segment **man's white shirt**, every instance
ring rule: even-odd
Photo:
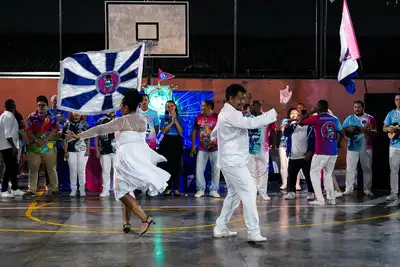
[[[10,149],[11,147],[7,139],[11,137],[13,141],[17,149],[18,147],[19,149],[19,126],[14,114],[8,111],[4,111],[0,116],[0,150]]]
[[[277,119],[277,114],[275,108],[259,116],[252,118],[243,117],[243,113],[235,109],[232,105],[225,103],[219,114],[217,124],[211,134],[211,140],[217,139],[218,143],[218,167],[222,168],[225,167],[241,167],[246,165],[249,157],[249,143],[248,130],[253,129],[260,128],[276,121]]]

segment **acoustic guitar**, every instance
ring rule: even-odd
[[[391,126],[395,128],[397,130],[393,133],[390,133],[390,132],[387,134],[390,139],[397,139],[400,135],[400,128],[399,123],[395,122],[397,123],[393,123]]]

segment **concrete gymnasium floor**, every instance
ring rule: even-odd
[[[229,229],[239,231],[238,237],[221,239],[212,239],[212,229],[221,207],[223,199],[214,199],[207,197],[195,200],[191,194],[179,198],[169,197],[147,197],[143,195],[139,197],[147,213],[153,216],[157,224],[143,237],[137,237],[139,222],[134,216],[131,220],[133,231],[129,234],[122,234],[123,212],[122,206],[112,198],[101,199],[89,192],[87,198],[48,197],[42,192],[33,200],[11,199],[0,199],[0,266],[14,267],[27,266],[159,266],[293,266],[400,266],[400,255],[398,251],[400,244],[400,210],[397,202],[386,203],[383,196],[371,199],[356,195],[338,199],[336,206],[314,207],[307,205],[306,193],[297,193],[297,200],[285,201],[275,185],[271,202],[259,201],[258,207],[262,232],[268,238],[268,242],[260,244],[247,243],[241,208],[234,214]]]

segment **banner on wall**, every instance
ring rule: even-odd
[[[128,49],[117,52],[113,51],[108,51],[88,52],[75,54],[65,59],[61,62],[60,77],[58,89],[58,105],[60,109],[85,115],[102,114],[118,110],[121,102],[126,92],[130,90],[140,90],[142,77],[145,43],[140,43],[134,48]]]

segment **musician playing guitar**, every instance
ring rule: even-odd
[[[357,165],[359,160],[363,169],[364,189],[365,195],[372,197],[373,193],[371,192],[372,180],[372,142],[373,138],[376,133],[376,122],[373,116],[364,113],[364,104],[361,100],[354,101],[353,108],[354,114],[348,116],[344,121],[343,126],[345,134],[348,138],[348,144],[346,160],[347,161],[346,180],[346,189],[343,195],[351,195],[354,189],[354,183],[357,172]]]
[[[392,201],[397,200],[398,196],[397,197],[398,191],[398,178],[399,180],[398,174],[400,162],[400,140],[399,136],[400,108],[400,94],[396,94],[395,99],[396,108],[388,113],[384,122],[383,131],[387,133],[390,139],[389,155],[390,173],[390,178],[391,194],[385,199],[388,201]]]

